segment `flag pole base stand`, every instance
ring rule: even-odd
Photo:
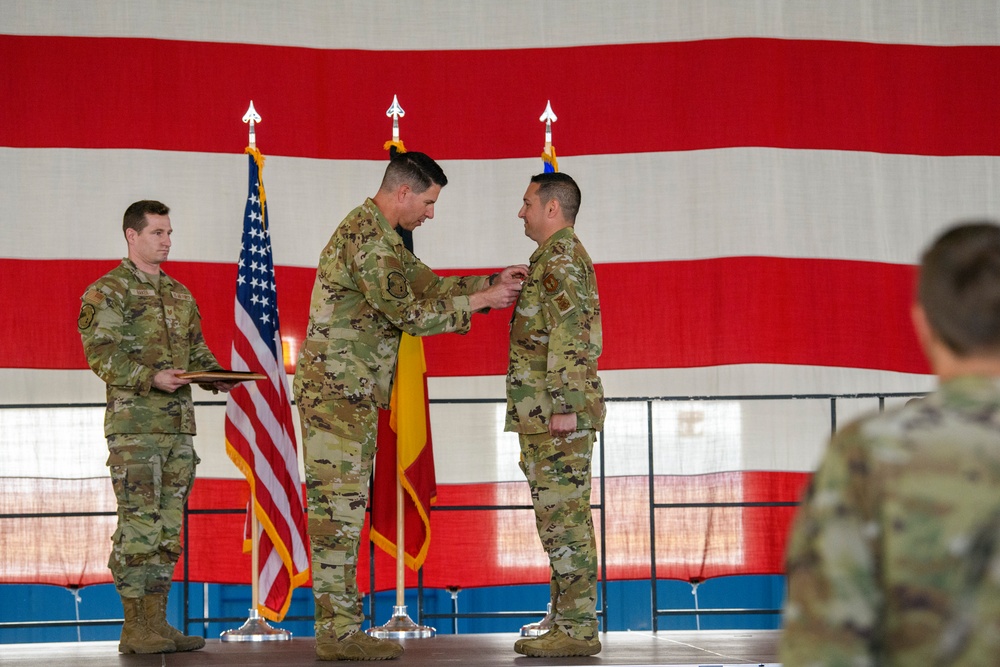
[[[256,609],[251,609],[249,618],[240,628],[222,632],[220,636],[221,642],[256,642],[289,640],[293,637],[291,632],[270,626],[265,619],[261,617]]]
[[[430,638],[435,636],[436,632],[435,628],[427,626],[418,625],[408,617],[406,605],[394,605],[392,618],[384,625],[368,629],[367,634],[372,637],[379,639],[407,639]]]
[[[523,625],[520,630],[520,636],[525,637],[536,637],[540,636],[552,628],[553,615],[552,614],[552,606],[550,602],[547,606],[547,611],[545,617],[539,621]]]

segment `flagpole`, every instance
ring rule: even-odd
[[[538,120],[545,123],[545,144],[542,154],[544,171],[558,172],[558,165],[556,159],[555,150],[552,144],[552,123],[558,120],[552,109],[550,100],[548,100],[544,111]],[[525,637],[536,637],[540,636],[552,628],[554,619],[552,598],[553,594],[550,581],[550,601],[548,602],[545,616],[538,621],[523,625],[520,630],[520,636]]]
[[[252,485],[249,509],[251,521],[251,574],[252,600],[247,621],[238,629],[224,631],[219,635],[222,642],[256,642],[282,640],[291,640],[292,632],[271,626],[259,613],[259,535],[260,529],[256,514],[256,498]],[[261,118],[255,110],[251,99],[249,108],[243,117],[243,122],[249,124],[249,147],[256,150],[255,135],[255,123],[261,122]]]
[[[251,575],[252,595],[251,608],[255,610],[259,608],[259,527],[255,509],[256,501],[255,494],[251,488],[250,508],[251,522]]]
[[[404,495],[401,477],[403,470],[400,458],[400,448],[397,440],[396,455],[396,600],[391,619],[384,625],[371,628],[366,632],[373,637],[383,639],[413,639],[434,637],[436,633],[435,628],[416,624],[408,615],[405,600],[405,514]],[[402,147],[399,135],[399,118],[406,115],[394,94],[393,102],[385,114],[393,119],[393,137],[386,147]],[[390,157],[393,154],[390,148]]]
[[[399,447],[397,446],[396,504],[397,518],[397,530],[396,584],[396,606],[405,608],[405,511],[403,489],[400,477],[402,471],[399,462]]]

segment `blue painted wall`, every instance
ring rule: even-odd
[[[114,640],[119,637],[122,607],[112,584],[86,587],[75,591],[51,586],[29,585],[0,585],[0,624],[42,621],[109,620],[117,621],[103,626],[32,628],[0,628],[0,643],[60,642]],[[456,601],[446,590],[425,590],[423,604],[425,614],[450,614],[457,604],[458,613],[525,611],[524,617],[493,619],[450,619],[437,617],[421,619],[424,625],[434,626],[438,633],[517,633],[522,625],[540,619],[548,599],[548,585],[530,585],[459,590]],[[708,580],[697,587],[698,609],[780,609],[784,598],[784,576],[737,576]],[[186,632],[215,639],[225,630],[238,628],[249,614],[250,590],[248,586],[191,584],[188,588],[188,617],[232,618],[232,621],[191,624]],[[617,581],[608,583],[606,631],[652,630],[651,593],[649,581]],[[781,625],[778,614],[659,615],[658,630],[731,629],[775,629]],[[297,589],[285,621],[276,625],[298,636],[313,636],[311,589]],[[691,584],[677,581],[659,581],[656,588],[658,609],[695,609],[696,603]],[[177,628],[183,624],[183,587],[176,583],[169,599],[168,618]],[[384,592],[375,595],[375,625],[389,621],[396,593]],[[418,620],[417,590],[408,590],[405,601],[410,618]]]

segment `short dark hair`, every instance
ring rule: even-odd
[[[992,354],[1000,353],[1000,227],[994,221],[975,220],[957,224],[946,231],[926,250],[922,257],[918,287],[918,299],[925,312],[930,326],[951,351],[961,357],[985,353]]]
[[[422,152],[402,152],[395,155],[390,161],[386,168],[381,186],[381,190],[393,191],[402,185],[409,185],[416,194],[424,193],[433,183],[443,187],[447,185],[448,180],[443,170],[432,158]]]
[[[126,210],[123,217],[123,233],[129,229],[133,229],[138,232],[142,231],[148,223],[146,219],[146,214],[161,215],[169,215],[170,208],[158,201],[152,200],[140,200],[130,205]]]
[[[538,193],[540,201],[543,205],[553,198],[558,201],[564,217],[571,224],[575,224],[575,219],[581,204],[582,195],[580,189],[572,177],[562,172],[547,172],[533,175],[530,182],[539,184]]]

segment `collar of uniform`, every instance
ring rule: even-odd
[[[390,224],[381,211],[370,197],[364,202],[363,207],[376,221],[386,240],[393,246],[403,246],[402,238],[394,228]]]
[[[555,232],[542,244],[534,252],[529,259],[529,263],[533,263],[546,252],[556,243],[560,240],[574,237],[574,228],[570,225]]]
[[[984,400],[991,400],[995,402],[1000,402],[1000,377],[976,375],[966,375],[953,378],[941,383],[939,389],[941,394],[952,400],[956,400],[961,403],[973,398],[977,403]]]
[[[147,274],[138,268],[136,264],[130,259],[126,257],[122,261],[122,265],[126,268],[141,282],[151,284]],[[159,273],[161,286],[169,283],[170,281],[169,277],[160,268]]]

